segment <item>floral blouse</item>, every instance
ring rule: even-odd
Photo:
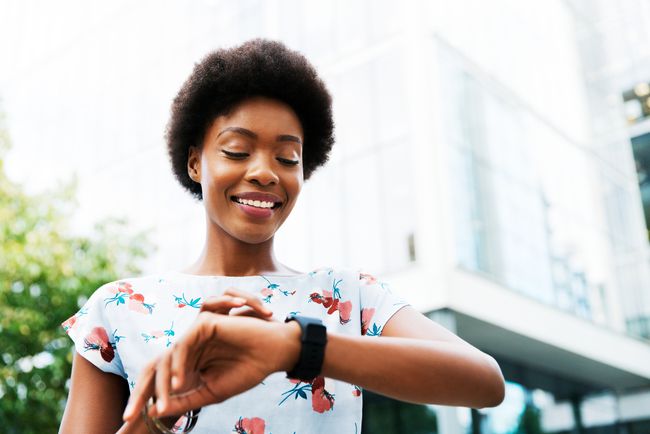
[[[240,276],[203,276],[171,272],[164,274],[125,279],[108,283],[97,289],[81,309],[61,325],[74,342],[76,351],[100,369],[124,377],[132,390],[143,367],[183,335],[195,319],[205,298],[222,294],[228,287],[255,293],[273,312],[273,317],[281,322],[290,313],[320,318],[331,333],[377,337],[390,317],[409,303],[390,291],[389,285],[360,270],[323,268],[299,275]],[[309,383],[287,378],[285,373],[275,372],[255,387],[221,403],[203,407],[193,432],[198,434],[217,433],[276,434],[346,433],[357,434],[361,433],[362,391],[358,386],[320,376]]]

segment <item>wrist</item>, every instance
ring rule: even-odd
[[[280,327],[282,332],[284,350],[280,353],[281,359],[277,371],[288,371],[292,369],[299,360],[302,346],[301,339],[301,328],[299,324],[294,321],[292,321],[285,323],[281,323]]]

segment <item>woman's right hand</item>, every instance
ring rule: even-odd
[[[264,306],[263,302],[257,296],[252,293],[232,288],[228,288],[222,295],[209,297],[205,299],[201,307],[200,312],[209,312],[224,315],[243,316],[254,317],[268,321],[272,321],[272,311]],[[144,418],[140,415],[137,419],[124,423],[116,434],[137,434],[149,432],[144,423]],[[178,417],[163,418],[164,425],[171,426]]]
[[[227,288],[222,295],[205,298],[200,310],[202,312],[206,311],[226,315],[231,315],[252,316],[267,320],[272,320],[272,311],[264,306],[263,302],[257,296],[252,293],[232,288]]]

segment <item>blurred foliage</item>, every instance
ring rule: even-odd
[[[29,195],[6,177],[3,161],[10,146],[7,132],[0,122],[0,334],[2,341],[0,348],[0,425],[2,433],[39,434],[57,432],[68,391],[66,384],[71,372],[72,343],[59,324],[75,313],[94,290],[106,282],[140,273],[137,263],[153,250],[146,232],[128,234],[126,221],[119,219],[109,219],[97,224],[92,237],[72,236],[67,226],[76,204],[74,199],[76,184],[74,180],[51,191],[36,195]]]
[[[520,417],[519,422],[518,429],[514,432],[517,434],[544,434],[541,424],[541,411],[531,403],[527,403]]]

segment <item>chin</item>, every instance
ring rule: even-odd
[[[249,231],[244,230],[237,233],[230,234],[235,238],[245,243],[250,244],[260,244],[265,242],[269,240],[273,237],[275,233],[261,233],[257,234]]]

